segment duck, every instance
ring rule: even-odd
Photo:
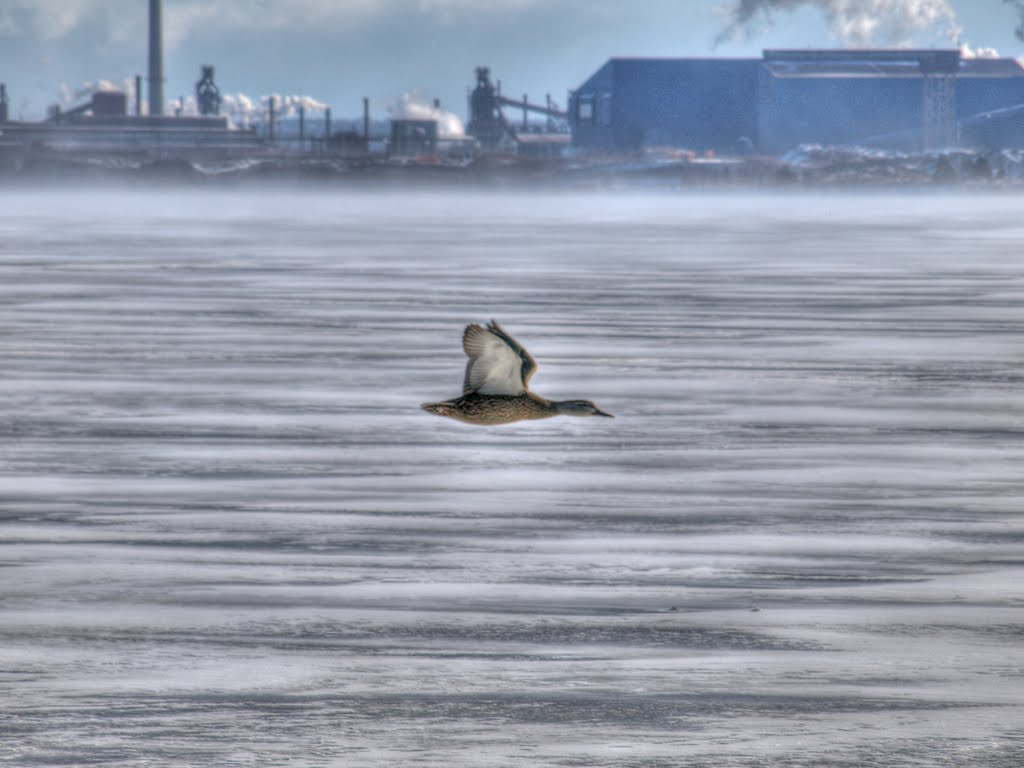
[[[421,408],[429,413],[476,425],[501,425],[526,420],[544,419],[560,415],[614,417],[588,400],[553,401],[544,398],[528,390],[529,383],[537,368],[537,364],[529,352],[495,321],[491,320],[486,327],[476,324],[467,325],[463,334],[463,348],[468,358],[461,396],[446,401],[422,404]]]

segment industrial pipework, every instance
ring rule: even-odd
[[[567,119],[567,113],[556,108],[548,94],[546,106],[530,103],[525,93],[521,101],[508,98],[500,93],[500,80],[496,86],[491,82],[489,67],[476,67],[477,85],[469,96],[470,120],[466,131],[478,140],[485,149],[492,149],[498,146],[504,137],[516,135],[514,127],[506,118],[502,110],[502,106],[522,110],[522,121],[523,131],[527,130],[527,113],[531,112],[547,116],[549,129],[554,119],[563,120]]]

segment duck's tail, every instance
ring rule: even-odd
[[[436,403],[425,403],[421,405],[421,408],[429,413],[441,416],[451,417],[453,412],[451,404],[444,402],[440,402]]]

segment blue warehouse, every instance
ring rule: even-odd
[[[1024,68],[1014,59],[963,58],[958,50],[767,50],[760,59],[683,58],[679,59],[612,58],[571,94],[569,111],[575,145],[587,150],[615,152],[651,147],[675,147],[729,154],[754,151],[775,155],[805,143],[874,146],[906,150],[935,149],[962,143],[995,147],[1024,147]]]

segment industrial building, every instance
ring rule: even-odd
[[[760,58],[612,58],[572,93],[565,112],[546,93],[544,101],[506,97],[486,66],[476,68],[476,85],[470,93],[467,131],[439,130],[439,103],[431,111],[396,115],[388,125],[371,131],[369,100],[364,98],[362,122],[332,121],[331,110],[325,107],[322,124],[307,125],[305,107],[300,103],[295,121],[286,102],[283,120],[274,97],[267,100],[266,119],[237,129],[220,111],[222,101],[212,66],[204,65],[194,91],[198,115],[165,114],[161,0],[149,0],[148,110],[143,107],[143,77],[136,76],[133,105],[126,92],[102,90],[72,109],[53,108],[45,121],[10,120],[7,89],[0,81],[0,174],[55,168],[125,168],[198,166],[213,168],[278,164],[281,168],[315,164],[340,169],[420,165],[458,167],[512,168],[592,169],[617,166],[617,158],[564,162],[570,144],[585,153],[614,155],[649,148],[689,150],[660,154],[641,168],[673,172],[683,163],[688,173],[760,175],[772,163],[759,156],[745,162],[739,155],[780,156],[801,145],[823,145],[824,149],[866,147],[909,152],[940,151],[955,147],[980,150],[1024,148],[1024,66],[1010,58],[964,58],[959,50],[765,50]],[[693,157],[714,153],[728,158]]]
[[[142,76],[136,77],[134,110],[130,113],[127,94],[122,91],[99,90],[83,103],[67,111],[52,106],[48,118],[41,122],[11,121],[8,114],[6,86],[0,83],[0,170],[17,169],[42,159],[87,163],[96,160],[126,161],[180,159],[215,159],[250,156],[263,146],[254,132],[231,130],[227,117],[219,116],[220,94],[213,80],[214,67],[204,66],[195,90],[200,116],[164,115],[164,94],[162,0],[149,0],[148,97],[148,115],[142,112]]]
[[[1024,146],[1024,110],[1013,109],[1024,105],[1024,68],[1014,59],[963,58],[959,50],[767,50],[760,59],[664,59],[612,58],[571,94],[569,113],[574,145],[587,150],[617,152],[649,147],[680,147],[700,152],[780,154],[802,144],[860,145],[909,151],[938,149],[958,145]]]

